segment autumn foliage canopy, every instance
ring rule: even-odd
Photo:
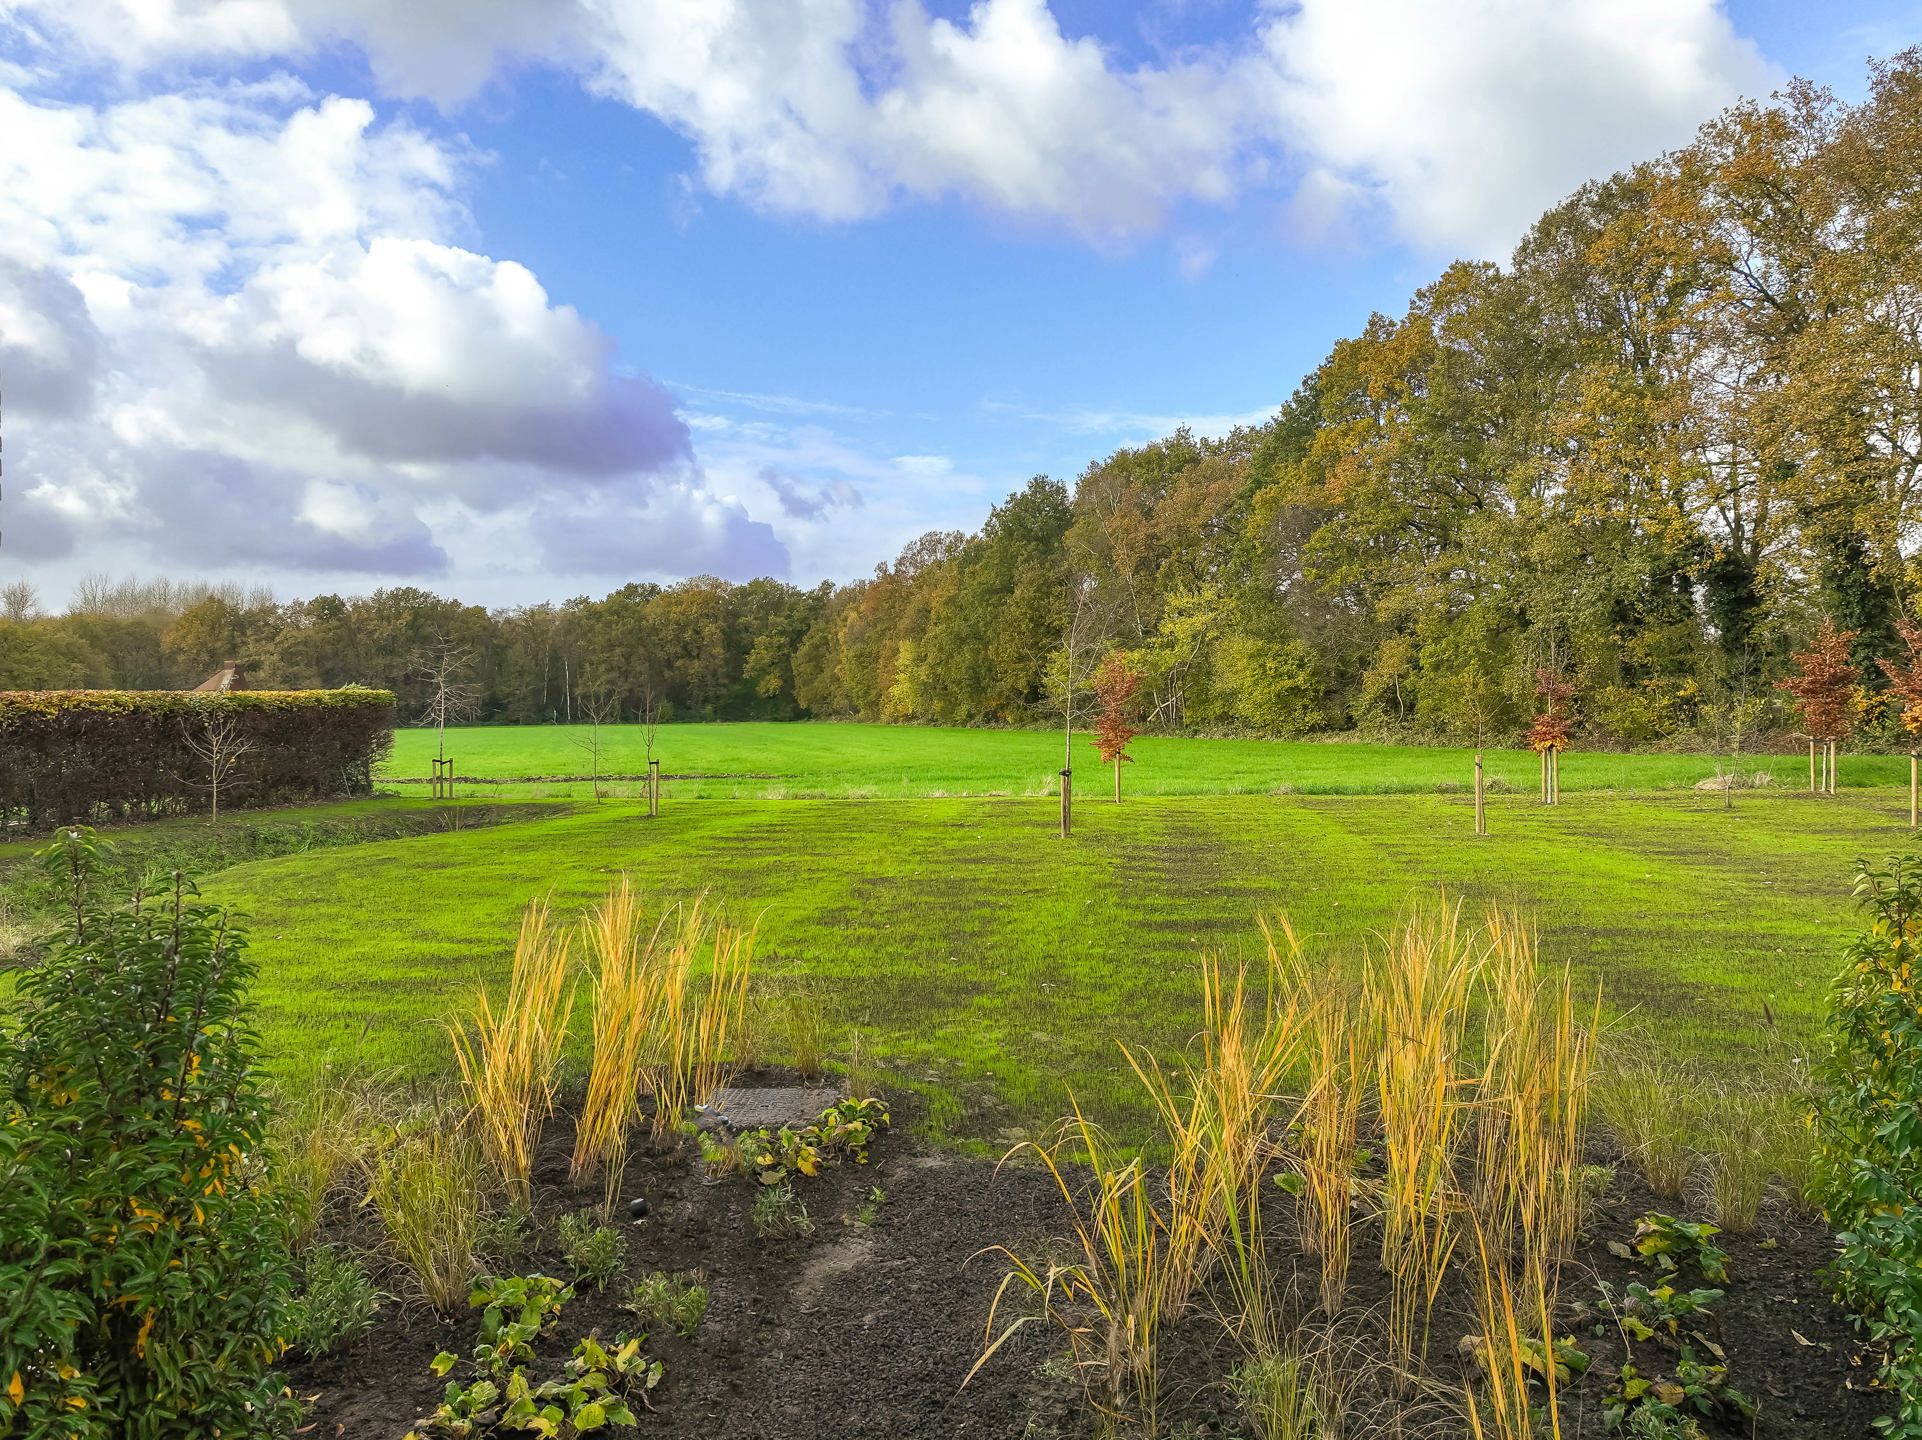
[[[1092,741],[1104,763],[1112,764],[1119,760],[1132,761],[1132,757],[1126,754],[1126,747],[1138,732],[1131,717],[1131,704],[1144,679],[1143,672],[1131,666],[1123,652],[1114,651],[1105,659],[1093,678],[1092,684],[1098,708],[1094,721]]]
[[[1899,660],[1880,659],[1877,663],[1889,680],[1890,689],[1900,702],[1900,722],[1911,735],[1922,734],[1922,624],[1907,620],[1898,622],[1897,629],[1905,648],[1905,656]]]
[[[1559,751],[1567,747],[1571,731],[1568,716],[1562,713],[1562,706],[1573,697],[1574,686],[1558,677],[1554,670],[1543,668],[1536,671],[1535,694],[1546,704],[1543,712],[1535,716],[1527,736],[1529,747],[1538,752]]]
[[[1849,661],[1850,645],[1860,632],[1838,630],[1833,620],[1825,618],[1809,650],[1793,654],[1798,673],[1776,685],[1794,697],[1805,730],[1813,740],[1834,741],[1845,737],[1852,728],[1852,701],[1861,677],[1860,670]]]

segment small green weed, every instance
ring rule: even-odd
[[[578,1281],[590,1282],[596,1291],[604,1291],[608,1282],[620,1269],[626,1260],[626,1240],[619,1232],[598,1222],[592,1211],[583,1211],[562,1216],[557,1225],[557,1237],[565,1260]]]
[[[533,1223],[531,1213],[517,1206],[510,1204],[501,1209],[483,1216],[475,1223],[474,1250],[477,1260],[497,1273],[515,1270],[526,1259],[531,1249]]]
[[[360,1261],[332,1246],[313,1246],[302,1256],[299,1286],[287,1309],[284,1337],[290,1348],[310,1357],[325,1356],[355,1340],[368,1329],[379,1306],[379,1293]]]
[[[853,1223],[864,1228],[872,1226],[878,1217],[880,1210],[886,1199],[885,1191],[879,1186],[870,1187],[867,1195],[852,1217]]]
[[[697,1270],[672,1274],[656,1270],[635,1283],[630,1299],[624,1308],[659,1325],[670,1327],[685,1339],[691,1339],[698,1331],[707,1311],[711,1294],[703,1273]]]
[[[751,1224],[761,1238],[784,1238],[812,1233],[814,1225],[804,1205],[796,1196],[792,1186],[784,1181],[761,1189],[756,1195],[750,1214]]]

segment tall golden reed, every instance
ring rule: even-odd
[[[567,935],[552,925],[545,900],[527,906],[516,943],[508,988],[497,1011],[483,988],[478,992],[472,1021],[448,1026],[463,1084],[486,1156],[503,1181],[511,1201],[524,1207],[532,1205],[531,1163],[544,1121],[552,1111],[557,1074],[575,994],[568,980],[570,944]]]
[[[1429,1321],[1458,1239],[1455,1217],[1458,1201],[1456,1163],[1466,1111],[1472,1096],[1461,1070],[1470,995],[1486,949],[1460,926],[1459,906],[1443,906],[1414,912],[1369,959],[1362,992],[1378,1049],[1377,1089],[1383,1140],[1381,1263],[1389,1278],[1388,1333],[1390,1355],[1407,1376],[1415,1373],[1425,1352]]]
[[[582,1185],[599,1174],[603,1185],[602,1215],[610,1214],[621,1187],[628,1151],[628,1134],[640,1109],[640,1069],[647,1050],[656,1005],[659,968],[652,963],[660,928],[645,929],[639,899],[625,875],[583,922],[584,948],[592,956],[594,1001],[590,1069],[569,1169],[569,1184]]]
[[[1270,1137],[1283,1082],[1298,1058],[1305,1020],[1298,993],[1280,981],[1284,967],[1272,933],[1268,933],[1265,996],[1259,1016],[1251,1010],[1247,970],[1238,966],[1230,979],[1216,957],[1205,959],[1200,970],[1203,1023],[1198,1039],[1199,1054],[1184,1057],[1171,1072],[1123,1046],[1123,1052],[1158,1112],[1172,1147],[1167,1179],[1168,1304],[1176,1309],[1186,1303],[1207,1262],[1220,1261],[1242,1318],[1254,1329],[1262,1328],[1266,1299],[1259,1206],[1263,1171],[1273,1152]]]
[[[1579,1186],[1587,1119],[1586,1103],[1600,1016],[1599,987],[1590,1013],[1579,1016],[1572,977],[1566,968],[1543,973],[1532,934],[1513,918],[1492,906],[1483,925],[1489,944],[1483,975],[1485,1056],[1478,1108],[1475,1202],[1491,1244],[1519,1249],[1525,1284],[1554,1296],[1554,1261],[1572,1250],[1579,1218]]]
[[[1310,1013],[1303,1111],[1293,1164],[1301,1181],[1303,1249],[1317,1260],[1320,1272],[1319,1298],[1323,1312],[1330,1320],[1340,1312],[1345,1298],[1352,1253],[1352,1226],[1361,1187],[1358,1166],[1360,1124],[1371,1077],[1366,1044],[1351,1007],[1336,994],[1317,1003]]]
[[[652,1127],[656,1145],[667,1143],[680,1131],[690,1106],[708,1104],[734,1070],[746,1023],[755,931],[729,925],[709,912],[703,897],[678,907],[671,920],[665,917],[649,953],[648,968],[653,974],[653,1007],[641,1082],[655,1102]],[[696,967],[704,953],[707,959],[705,984],[696,989]]]

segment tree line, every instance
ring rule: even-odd
[[[860,582],[803,589],[771,579],[626,585],[604,597],[489,611],[407,587],[281,603],[263,595],[126,582],[85,586],[64,615],[43,616],[17,587],[0,598],[0,687],[193,685],[230,657],[271,686],[365,684],[395,691],[405,720],[429,701],[422,656],[453,645],[471,658],[475,718],[522,723],[576,719],[588,698],[665,718],[856,717],[883,721],[1021,724],[1059,716],[1063,679],[1094,673],[1066,650],[1122,651],[1142,678],[1135,704],[1152,727],[1516,739],[1528,722],[1542,671],[1573,687],[1572,714],[1582,733],[1636,744],[1791,723],[1777,684],[1823,619],[1852,634],[1862,732],[1894,729],[1878,659],[1901,653],[1897,627],[1915,613],[1918,484],[1922,484],[1922,51],[1872,66],[1868,98],[1852,106],[1805,82],[1722,113],[1689,146],[1582,189],[1535,223],[1506,266],[1463,261],[1335,347],[1269,422],[1210,440],[1185,431],[1093,462],[1072,486],[1041,476],[994,508],[977,533],[927,533]]]

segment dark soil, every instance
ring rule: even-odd
[[[619,1307],[635,1279],[654,1270],[704,1272],[712,1302],[694,1340],[656,1330],[646,1345],[667,1367],[638,1433],[701,1440],[912,1440],[967,1436],[1038,1440],[1095,1433],[1059,1331],[1028,1324],[963,1386],[984,1344],[984,1325],[1005,1265],[984,1248],[1005,1243],[1032,1256],[1068,1233],[1061,1200],[1045,1170],[956,1155],[911,1139],[897,1109],[895,1132],[877,1137],[869,1166],[842,1164],[795,1183],[814,1227],[810,1235],[763,1240],[748,1220],[756,1186],[741,1177],[710,1184],[692,1154],[635,1157],[627,1190],[650,1200],[647,1219],[618,1222],[628,1240],[627,1266],[602,1295],[583,1285],[542,1350],[536,1378],[558,1373],[575,1340],[593,1330],[608,1338],[648,1327]],[[1731,1276],[1708,1333],[1726,1350],[1730,1382],[1758,1403],[1755,1421],[1704,1429],[1708,1435],[1794,1440],[1866,1437],[1880,1408],[1868,1385],[1874,1369],[1817,1277],[1832,1245],[1818,1219],[1776,1211],[1750,1236],[1722,1236]],[[467,1355],[477,1326],[473,1314],[442,1321],[422,1306],[386,1301],[370,1335],[334,1357],[288,1364],[287,1382],[309,1406],[307,1434],[396,1440],[433,1410],[444,1384],[427,1367],[441,1349]],[[1349,1306],[1339,1346],[1359,1375],[1349,1436],[1388,1434],[1396,1414],[1413,1431],[1458,1435],[1466,1304],[1445,1294],[1433,1321],[1428,1382],[1398,1391],[1378,1357],[1379,1272],[1368,1263],[1373,1235],[1358,1231]],[[1664,1208],[1623,1165],[1563,1281],[1564,1324],[1593,1363],[1562,1398],[1565,1435],[1603,1437],[1602,1398],[1625,1358],[1621,1336],[1591,1309],[1597,1282],[1657,1281],[1605,1247],[1630,1236],[1638,1215]],[[1163,1341],[1160,1431],[1177,1437],[1253,1436],[1222,1381],[1237,1357],[1203,1300]],[[556,1217],[587,1202],[563,1185],[571,1124],[550,1124],[537,1165],[537,1239],[518,1269],[566,1277],[552,1229]],[[370,1253],[380,1237],[368,1211],[343,1205],[323,1237]],[[1663,1370],[1670,1355],[1651,1341],[1635,1347],[1644,1374]],[[853,1218],[873,1186],[886,1195],[870,1226]],[[1316,1276],[1309,1261],[1286,1290],[1312,1297]],[[1276,1239],[1273,1258],[1292,1262],[1295,1248]],[[1006,1316],[1018,1315],[1025,1296],[1010,1292]]]

